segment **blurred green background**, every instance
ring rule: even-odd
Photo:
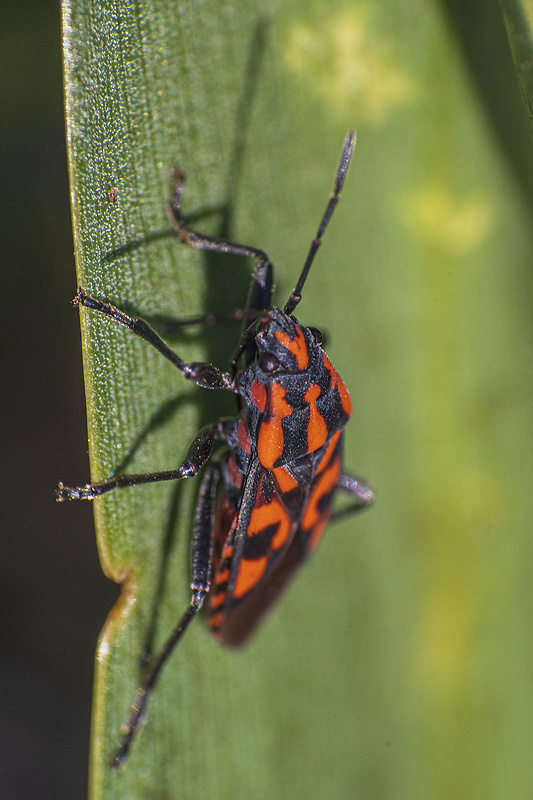
[[[220,225],[207,216],[206,230],[230,229],[233,235],[265,248],[275,261],[281,297],[287,295],[325,202],[346,128],[355,124],[360,138],[341,206],[328,233],[300,313],[302,321],[327,328],[331,356],[351,390],[357,412],[348,433],[347,466],[367,476],[379,489],[373,511],[330,532],[321,551],[249,650],[235,657],[218,650],[198,623],[164,678],[128,771],[116,776],[100,771],[136,684],[135,664],[162,561],[170,563],[158,602],[157,642],[164,636],[185,599],[191,491],[130,493],[99,507],[100,541],[114,570],[135,556],[144,567],[135,615],[115,621],[116,647],[103,665],[95,758],[96,797],[213,797],[502,798],[530,798],[533,790],[532,601],[531,572],[532,484],[531,138],[499,8],[482,3],[408,2],[271,4],[264,19],[251,3],[167,5],[159,18],[131,5],[142,24],[123,40],[127,58],[116,58],[115,80],[124,70],[124,94],[85,143],[94,160],[78,168],[81,251],[94,290],[151,318],[191,313],[232,297],[233,282],[218,276],[215,262],[184,253],[173,240],[152,241],[107,264],[93,254],[164,229],[164,202],[169,167],[178,159],[189,170],[189,210],[224,205]],[[68,302],[75,291],[62,115],[59,10],[51,4],[29,3],[5,12],[2,28],[4,123],[0,128],[4,297],[4,532],[0,587],[3,603],[1,665],[6,692],[0,719],[4,758],[0,776],[2,797],[75,797],[85,795],[92,658],[96,635],[118,591],[99,572],[89,506],[55,506],[51,490],[57,480],[82,484],[88,475],[78,319]],[[117,371],[99,368],[90,379],[93,467],[106,473],[132,448],[136,468],[170,468],[200,419],[214,416],[210,398],[181,407],[183,385],[134,341],[90,323],[86,336],[97,337],[99,362]],[[135,50],[141,40],[161,90],[145,120]],[[114,54],[86,36],[85,101],[99,63]],[[180,342],[180,351],[204,353],[221,363],[224,336]],[[109,184],[120,189],[117,208],[99,202]],[[247,85],[253,118],[244,123],[238,109]],[[127,4],[116,3],[106,22],[113,32]],[[229,189],[227,175],[237,163],[243,172]],[[240,267],[236,292],[242,296],[246,270]],[[116,426],[105,423],[118,406]],[[177,272],[186,284],[170,284]]]

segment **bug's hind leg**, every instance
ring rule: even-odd
[[[175,628],[158,654],[150,660],[137,691],[137,695],[123,728],[119,746],[109,765],[114,768],[120,767],[126,760],[132,743],[143,721],[149,701],[157,680],[165,663],[179,642],[189,625],[201,608],[210,587],[212,556],[212,534],[215,523],[216,493],[221,474],[219,462],[214,462],[207,468],[202,480],[199,495],[199,500],[193,527],[192,556],[191,599],[188,607]]]
[[[341,474],[337,483],[338,489],[348,494],[353,498],[353,502],[346,506],[333,512],[330,518],[332,522],[337,521],[356,512],[368,507],[373,503],[375,497],[374,492],[371,487],[360,478],[349,474]]]

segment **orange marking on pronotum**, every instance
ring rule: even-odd
[[[295,356],[299,370],[304,370],[307,368],[309,361],[309,356],[307,346],[304,335],[301,329],[296,328],[296,333],[294,338],[291,338],[284,330],[277,330],[275,333],[276,338],[282,346],[289,350],[290,353]]]
[[[337,387],[340,400],[343,408],[348,417],[350,417],[353,409],[351,399],[349,394],[347,388],[325,353],[323,353],[323,361],[324,365],[329,371],[331,378],[331,389]]]
[[[252,383],[250,393],[251,399],[253,403],[259,411],[264,412],[266,405],[267,397],[267,393],[265,385],[258,380],[254,379]]]
[[[316,403],[321,391],[320,387],[316,384],[312,384],[304,396],[310,408],[310,417],[307,429],[308,453],[316,451],[326,442],[328,434],[327,426],[324,419],[316,407]]]
[[[284,439],[281,421],[290,415],[293,409],[285,400],[285,390],[279,383],[273,383],[270,388],[268,400],[268,413],[266,419],[261,423],[258,440],[258,455],[262,465],[271,470],[278,458],[282,455],[284,447]]]
[[[268,555],[258,559],[250,560],[242,558],[240,563],[237,578],[233,590],[233,594],[236,598],[240,598],[249,592],[261,579],[266,569],[268,562]]]

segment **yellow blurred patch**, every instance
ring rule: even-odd
[[[475,193],[463,198],[453,197],[450,191],[445,188],[435,186],[421,189],[407,197],[407,201],[403,205],[405,218],[409,225],[416,230],[417,234],[457,255],[468,253],[484,242],[489,234],[494,214],[493,205],[486,197]]]
[[[460,697],[472,681],[480,651],[480,621],[488,608],[503,591],[498,568],[487,569],[490,563],[485,557],[485,553],[493,551],[492,533],[507,514],[510,500],[508,487],[500,480],[492,477],[484,471],[470,472],[458,471],[454,478],[442,474],[440,481],[443,491],[431,501],[431,494],[427,496],[428,516],[426,526],[434,534],[425,541],[426,584],[423,588],[415,652],[416,663],[415,672],[417,680],[436,698]]]
[[[386,120],[394,108],[409,102],[415,93],[414,81],[394,63],[392,42],[384,41],[383,35],[372,28],[367,9],[352,7],[332,16],[325,26],[317,27],[297,24],[290,30],[285,55],[285,62],[290,72],[306,83],[306,87],[321,97],[332,112],[339,114],[356,104],[358,117],[361,121],[376,125],[381,124]]]
[[[468,591],[464,585],[453,585],[450,581],[434,586],[431,595],[426,599],[424,612],[421,622],[421,640],[424,648],[420,653],[420,668],[426,686],[438,694],[447,695],[456,691],[470,675],[470,667],[473,656],[472,633],[474,609]]]

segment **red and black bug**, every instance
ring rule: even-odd
[[[333,192],[295,288],[283,309],[272,307],[273,267],[264,251],[206,236],[187,228],[180,210],[184,179],[182,171],[175,172],[176,187],[168,212],[181,241],[193,247],[257,258],[244,319],[244,330],[226,373],[204,362],[186,363],[140,318],[134,320],[122,311],[79,290],[74,304],[102,313],[151,344],[195,384],[208,389],[225,389],[237,394],[238,416],[205,426],[194,439],[180,468],[171,471],[117,476],[105,482],[73,488],[58,486],[58,500],[93,499],[117,488],[195,476],[205,465],[193,528],[191,598],[189,606],[160,653],[149,661],[111,766],[123,764],[143,717],[161,668],[208,596],[209,624],[214,635],[226,646],[239,646],[251,635],[261,618],[308,555],[315,550],[330,519],[366,507],[374,497],[366,483],[342,470],[343,430],[352,413],[351,397],[323,349],[320,331],[301,324],[293,315],[312,263],[340,195],[355,143],[353,131],[346,138]],[[353,502],[346,507],[331,513],[337,490],[350,494]],[[216,441],[223,441],[227,446],[212,456]]]

